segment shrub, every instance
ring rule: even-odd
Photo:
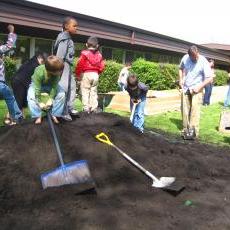
[[[106,65],[105,69],[101,75],[100,76],[99,81],[98,92],[103,93],[104,93],[111,91],[117,91],[118,89],[118,85],[117,83],[118,77],[122,67],[122,64],[117,63],[113,61],[106,61]]]
[[[226,85],[229,79],[227,71],[221,70],[215,70],[215,74],[216,76],[214,82],[215,85],[217,86]]]
[[[11,85],[11,83],[12,77],[13,77],[15,73],[17,68],[16,67],[16,61],[13,59],[7,56],[4,58],[5,70],[5,77],[7,84]]]
[[[132,63],[132,71],[136,73],[137,74],[140,81],[146,84],[153,90],[162,90],[171,89],[176,87],[175,83],[178,77],[178,65],[160,63],[156,63],[148,61],[146,61],[143,59],[139,59]]]

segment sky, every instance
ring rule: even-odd
[[[230,29],[228,30],[228,24],[230,16],[230,0],[112,0],[30,0],[30,1],[63,9],[75,12],[124,24],[173,37],[194,43],[199,44],[209,43],[230,44]]]

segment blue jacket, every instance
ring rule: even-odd
[[[146,98],[146,95],[148,91],[148,85],[147,87],[144,83],[140,82],[139,82],[136,89],[133,90],[129,88],[128,84],[125,88],[129,94],[131,99],[141,99]]]

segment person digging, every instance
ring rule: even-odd
[[[181,61],[179,68],[179,84],[181,88],[181,111],[183,123],[183,129],[181,133],[184,139],[193,139],[199,137],[199,131],[200,111],[203,95],[203,88],[212,81],[212,73],[209,62],[204,56],[200,55],[197,47],[193,45],[188,50],[188,54],[184,55]]]

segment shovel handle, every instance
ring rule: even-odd
[[[97,140],[98,140],[103,143],[110,145],[114,145],[113,144],[110,140],[108,136],[104,133],[103,132],[95,136]]]

